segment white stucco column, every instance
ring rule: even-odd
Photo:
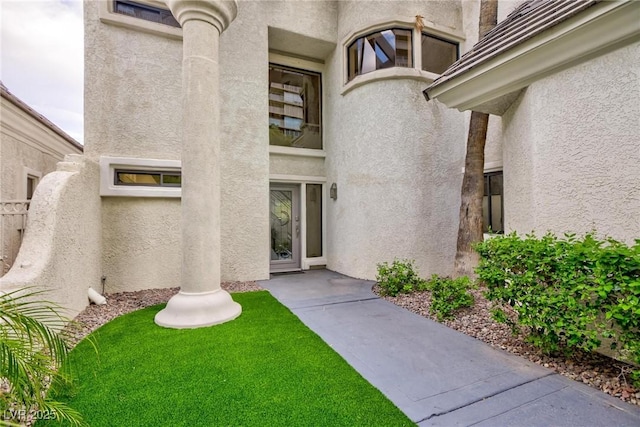
[[[234,319],[240,315],[242,309],[220,285],[220,162],[219,101],[219,70],[218,59],[220,35],[237,15],[236,1],[204,0],[166,0],[167,5],[183,28],[183,81],[182,85],[183,99],[182,186],[181,213],[182,243],[182,268],[181,289],[155,317],[155,322],[161,326],[173,328],[194,328],[218,324]]]

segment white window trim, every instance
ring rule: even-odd
[[[432,22],[423,20],[425,25],[420,32],[415,26],[415,18],[404,18],[395,20],[379,22],[357,31],[351,33],[342,40],[343,64],[343,86],[340,93],[343,95],[358,87],[375,81],[401,79],[414,79],[430,84],[441,75],[422,70],[422,48],[421,37],[423,32],[455,43],[461,46],[465,39],[460,33],[454,32],[449,28],[441,26]],[[375,32],[393,28],[412,29],[412,45],[413,67],[394,67],[373,71],[356,76],[348,82],[348,48],[356,39]]]
[[[128,16],[114,12],[113,5],[113,0],[103,0],[99,2],[99,18],[102,23],[132,29],[143,32],[178,40],[182,40],[182,28],[173,27],[168,25],[162,24]],[[135,0],[136,3],[158,8],[168,10],[167,6],[164,1],[156,0]]]
[[[149,159],[102,156],[100,159],[100,196],[134,197],[171,198],[181,198],[181,187],[145,186],[133,186],[115,185],[115,169],[132,169],[144,171],[170,171],[181,172],[181,162],[178,160],[171,160]]]
[[[496,161],[492,162],[487,162],[484,164],[483,173],[487,173],[503,171],[503,165],[502,161]],[[464,174],[465,170],[465,169],[464,165],[461,169],[461,174]]]
[[[269,145],[269,154],[276,154],[293,156],[308,157],[312,157],[325,158],[327,153],[323,150],[305,148],[287,147],[273,145]]]
[[[17,194],[19,200],[27,200],[27,180],[31,177],[35,178],[36,180],[34,188],[34,192],[41,179],[43,175],[41,171],[38,171],[25,166],[23,166],[18,182]]]
[[[327,265],[326,251],[327,249],[327,208],[326,210],[328,196],[327,191],[326,178],[315,176],[305,176],[274,174],[270,174],[270,183],[276,184],[280,183],[293,184],[300,184],[300,222],[301,230],[305,231],[300,234],[300,251],[301,257],[300,266],[302,270],[308,270],[313,266]],[[322,184],[322,256],[318,257],[306,257],[306,185],[307,184]]]

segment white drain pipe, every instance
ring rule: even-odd
[[[93,288],[89,287],[88,290],[88,297],[90,301],[91,302],[97,305],[102,305],[106,304],[106,298],[93,289]]]

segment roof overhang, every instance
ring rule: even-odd
[[[573,18],[549,29],[535,37],[448,80],[434,83],[424,91],[425,99],[438,99],[447,106],[461,111],[472,110],[498,115],[502,115],[516,98],[521,90],[536,81],[554,73],[640,40],[640,1],[614,2],[606,1],[591,7]]]

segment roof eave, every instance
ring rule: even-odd
[[[525,42],[465,72],[451,78],[435,82],[424,91],[425,99],[438,99],[447,106],[461,111],[472,110],[501,115],[506,111],[521,90],[537,80],[579,63],[640,40],[640,27],[637,18],[640,13],[640,2],[631,1],[627,2],[603,2]]]

